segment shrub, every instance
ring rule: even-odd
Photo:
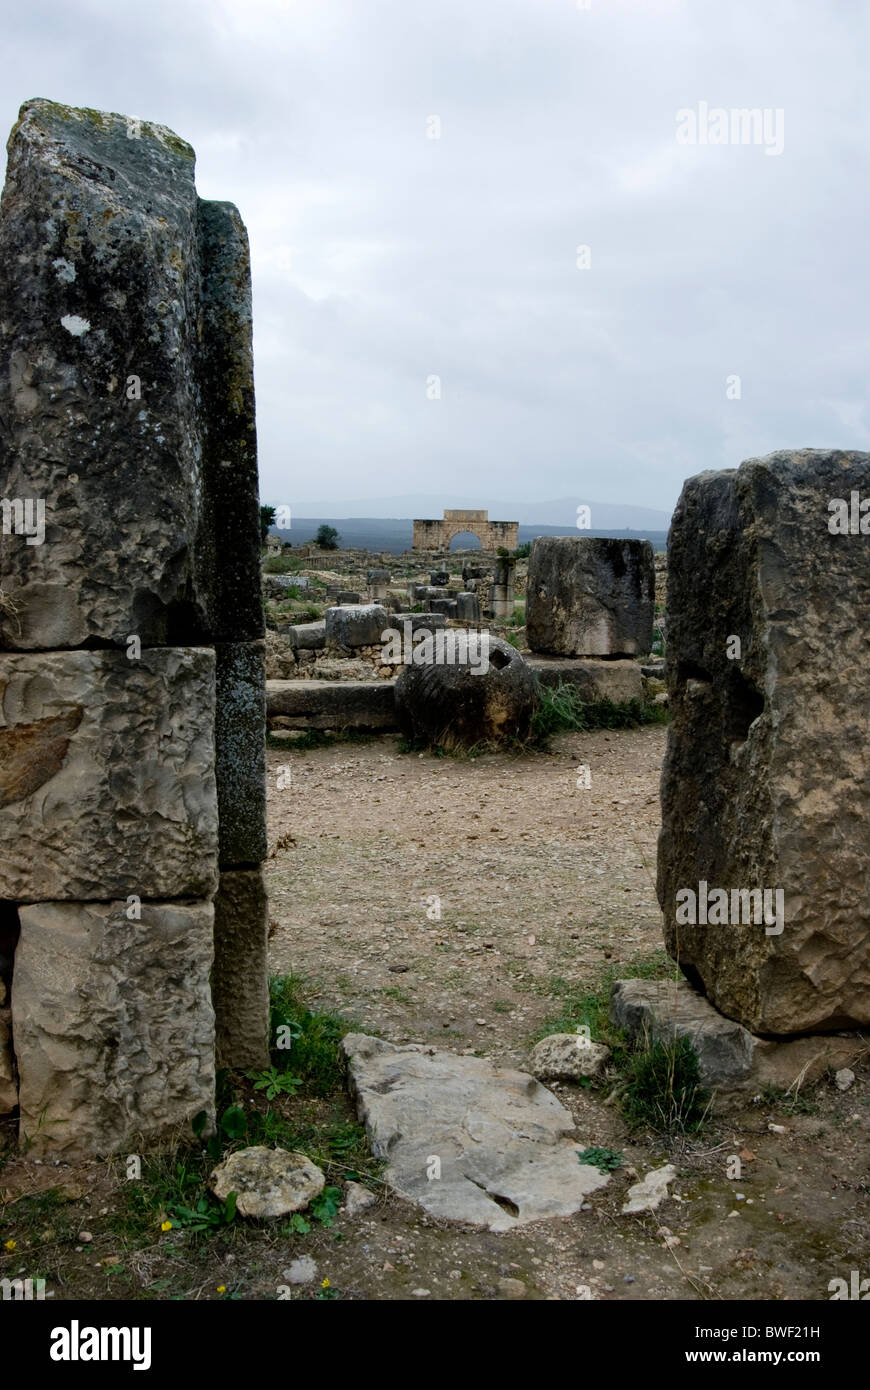
[[[576,732],[596,728],[626,728],[667,721],[667,712],[663,707],[648,705],[637,699],[622,703],[609,700],[584,701],[578,687],[561,681],[556,687],[543,686],[538,682],[538,707],[532,719],[532,741],[544,746],[556,733]]]
[[[623,1063],[624,1084],[620,1094],[620,1104],[624,1115],[631,1125],[648,1126],[659,1131],[697,1131],[703,1124],[709,1108],[710,1094],[701,1084],[697,1055],[689,1038],[681,1037],[672,1040],[651,1042],[648,1047],[628,1054]]]

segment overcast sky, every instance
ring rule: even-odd
[[[672,508],[684,477],[778,448],[804,445],[870,448],[866,399],[870,366],[867,57],[870,8],[861,0],[597,0],[585,11],[570,0],[161,0],[129,5],[100,0],[5,0],[1,123],[8,132],[24,99],[41,96],[164,122],[195,146],[200,195],[237,203],[252,242],[261,493],[273,502],[439,492],[478,502],[564,497]],[[677,111],[707,107],[782,110],[780,154],[757,144],[684,144],[677,140]],[[427,379],[440,377],[441,399],[427,398]],[[578,269],[577,246],[589,246],[590,268]],[[731,375],[739,376],[740,399],[726,396]]]

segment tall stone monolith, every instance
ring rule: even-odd
[[[214,1107],[215,1017],[210,981],[215,957],[249,949],[250,960],[221,961],[220,972],[248,990],[246,1057],[259,1024],[260,1054],[267,1057],[264,897],[253,892],[253,926],[220,941],[213,900],[225,869],[258,875],[265,852],[264,691],[249,256],[245,229],[234,206],[197,198],[192,148],[163,125],[37,100],[25,103],[9,141],[7,178],[0,207],[0,739],[0,892],[14,952],[8,980],[22,1132],[36,1152],[103,1153],[171,1131]]]
[[[703,473],[686,481],[671,526],[668,554],[668,674],[671,723],[663,780],[657,884],[668,948],[721,1012],[758,1034],[780,1035],[835,1029],[870,1023],[870,754],[870,454],[807,449],[747,460],[736,470]]]

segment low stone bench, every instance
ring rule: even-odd
[[[619,703],[643,699],[642,673],[639,663],[629,659],[608,660],[591,658],[554,657],[531,654],[526,656],[526,660],[543,686],[554,687],[562,683],[576,685],[580,690],[583,698],[589,702],[607,699]]]
[[[336,729],[357,728],[386,730],[396,728],[394,692],[395,681],[384,679],[367,681],[303,680],[267,680],[267,721],[281,716],[281,727],[289,729]]]

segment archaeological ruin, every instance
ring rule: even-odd
[[[806,1150],[784,1186],[778,1167],[798,1141],[803,1085],[827,1086],[832,1104],[856,1085],[870,1022],[870,903],[867,896],[868,700],[862,615],[870,603],[870,552],[864,546],[870,454],[820,448],[778,452],[685,481],[664,556],[648,540],[565,535],[518,546],[518,525],[464,509],[413,523],[413,546],[398,554],[261,539],[248,236],[236,206],[197,196],[193,148],[161,124],[33,99],[12,131],[0,221],[0,1113],[22,1165],[59,1166],[169,1151],[180,1187],[147,1210],[155,1230],[204,1236],[239,1220],[269,1222],[269,1254],[309,1238],[316,1255],[289,1259],[283,1289],[331,1289],[326,1260],[351,1259],[331,1223],[367,1222],[353,1253],[384,1296],[428,1297],[437,1279],[514,1298],[562,1278],[535,1254],[520,1293],[514,1275],[542,1224],[563,1242],[553,1263],[580,1261],[570,1297],[608,1297],[666,1265],[676,1287],[693,1217],[722,1187],[713,1236],[692,1245],[691,1293],[754,1296],[761,1213],[777,1237],[794,1221]],[[406,1225],[447,1234],[427,1273],[415,1271]],[[474,1247],[492,1282],[464,1268],[459,1248],[484,1232],[518,1244]],[[730,1238],[743,1283],[705,1279]],[[837,1111],[834,1144],[866,1123],[863,1110]],[[621,1221],[635,1254],[595,1254]],[[478,537],[481,551],[450,551],[462,532]],[[771,1241],[767,1272],[793,1255]],[[844,1177],[834,1199],[866,1182]],[[705,1148],[699,1132],[728,1123]]]
[[[413,550],[434,551],[449,550],[451,541],[460,534],[469,533],[477,537],[484,552],[495,553],[501,548],[516,550],[518,543],[518,523],[506,521],[489,521],[487,510],[461,509],[447,509],[442,520],[413,520]]]
[[[12,134],[0,218],[0,357],[9,367],[0,376],[3,496],[44,507],[44,537],[5,527],[0,547],[2,774],[0,895],[11,958],[3,983],[10,1011],[3,1068],[6,1110],[19,1106],[19,1133],[32,1153],[104,1154],[151,1141],[214,1112],[215,1067],[267,1061],[265,842],[264,668],[248,243],[234,206],[200,200],[195,190],[193,149],[163,126],[36,100],[25,104]]]

